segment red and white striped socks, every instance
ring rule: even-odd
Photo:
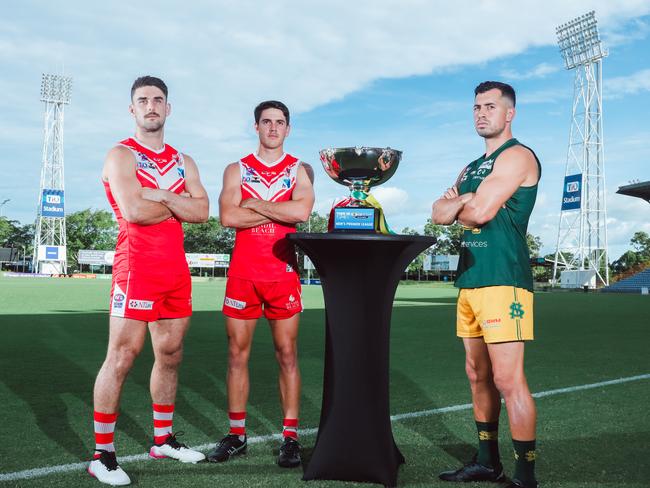
[[[102,450],[111,452],[115,452],[114,441],[114,433],[117,417],[117,413],[105,413],[94,411],[94,428],[95,442],[96,444],[94,457],[95,459],[100,457],[99,451]]]
[[[245,422],[246,420],[246,411],[242,412],[229,412],[229,417],[230,429],[229,434],[239,436],[239,440],[243,442],[246,436]]]
[[[297,441],[298,438],[298,434],[297,430],[298,426],[298,419],[283,418],[283,438],[290,437]]]
[[[172,429],[174,408],[174,404],[168,405],[152,403],[153,413],[154,435],[154,444],[158,445],[163,444],[168,437],[172,434]]]

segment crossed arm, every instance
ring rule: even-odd
[[[201,222],[207,220],[208,214],[208,201],[207,194],[200,182],[197,167],[193,160],[186,156],[186,193],[180,196],[166,190],[143,188],[136,177],[135,158],[129,149],[121,146],[116,146],[109,151],[104,164],[103,179],[109,183],[112,195],[115,199],[124,219],[131,223],[142,225],[151,225],[156,224],[174,216],[183,221],[194,222]]]
[[[174,215],[177,219],[185,222],[198,223],[207,221],[209,210],[209,201],[207,193],[200,180],[198,168],[193,159],[187,155],[183,155],[185,166],[185,192],[180,195],[167,190],[147,188],[143,189],[143,197],[148,200],[161,203],[167,207]]]
[[[538,180],[538,168],[534,157],[528,149],[521,147],[513,147],[503,152],[494,166],[493,170],[478,187],[476,193],[466,193],[462,195],[458,195],[457,185],[462,173],[454,186],[450,188],[432,206],[432,222],[436,224],[448,225],[456,221],[465,227],[474,228],[484,225],[495,217],[498,211],[517,190],[521,186],[533,186]]]
[[[280,202],[269,202],[264,200],[252,198],[241,200],[240,172],[238,163],[232,163],[225,168],[222,191],[219,200],[219,214],[222,225],[226,227],[241,228],[248,228],[275,221],[291,224],[307,221],[312,210],[314,202],[313,179],[313,172],[312,167],[304,163],[298,168],[296,185],[293,191],[291,200]]]

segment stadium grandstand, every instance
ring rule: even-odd
[[[604,292],[623,293],[641,293],[648,294],[650,289],[650,269],[646,269],[629,277],[619,281],[603,289]],[[616,193],[629,196],[640,198],[650,203],[650,181],[644,182],[635,182],[619,187]]]
[[[626,185],[619,187],[616,193],[629,196],[640,198],[650,203],[650,180],[645,182],[636,182]]]

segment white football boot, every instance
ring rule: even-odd
[[[149,451],[149,456],[157,459],[166,458],[170,458],[178,460],[184,463],[196,463],[205,459],[205,455],[198,451],[190,449],[184,444],[177,441],[175,434],[170,434],[162,444],[154,444]],[[177,435],[181,435],[180,431]]]
[[[87,469],[88,473],[99,481],[106,484],[117,486],[129,485],[131,481],[129,477],[122,469],[117,462],[115,452],[104,451],[100,451],[100,457],[91,461]]]

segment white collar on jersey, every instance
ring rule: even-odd
[[[267,162],[261,158],[258,154],[259,153],[253,153],[254,156],[259,162],[268,167],[270,167],[274,166],[280,162],[286,157],[286,153],[283,153],[280,158],[275,161],[271,162]]]
[[[139,144],[149,150],[157,154],[160,154],[165,151],[166,145],[163,141],[163,146],[161,149],[157,150],[145,144],[141,141],[135,136],[133,136],[133,139]]]

